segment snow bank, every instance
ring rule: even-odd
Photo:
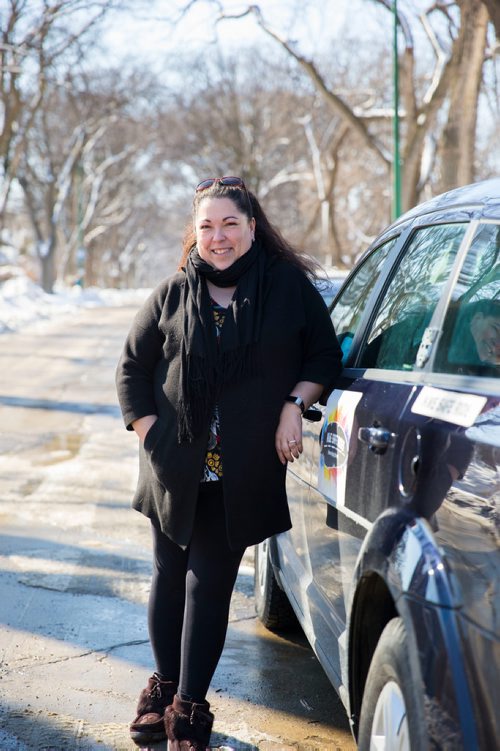
[[[26,325],[48,320],[59,315],[75,314],[81,307],[101,307],[129,305],[140,305],[149,293],[150,289],[124,290],[91,288],[83,289],[77,285],[71,288],[56,288],[54,294],[47,294],[27,277],[21,274],[0,284],[0,334],[17,330]]]

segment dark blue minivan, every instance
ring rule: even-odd
[[[375,241],[345,281],[331,305],[331,316],[344,352],[344,371],[328,402],[305,415],[317,420],[304,420],[304,451],[299,461],[289,465],[287,485],[293,528],[256,547],[256,609],[265,626],[275,629],[286,626],[293,611],[346,708],[356,740],[361,750],[420,751],[431,749],[491,750],[500,748],[500,554],[500,179],[493,179],[445,193],[405,214]]]

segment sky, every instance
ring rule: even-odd
[[[165,63],[170,55],[191,50],[196,53],[217,41],[222,49],[232,51],[262,42],[267,50],[278,49],[259,27],[254,16],[216,22],[221,6],[226,14],[240,14],[252,4],[251,0],[148,0],[131,0],[131,10],[111,14],[104,26],[101,42],[107,54],[112,53],[116,63],[120,58],[126,63],[146,64],[163,76],[169,67]],[[332,53],[332,41],[349,35],[369,45],[372,38],[386,43],[389,54],[392,54],[393,26],[393,15],[376,0],[256,0],[266,22],[288,40],[296,41],[301,54],[317,57],[323,52]],[[429,0],[397,0],[397,8],[411,24],[417,60],[425,61],[424,69],[429,75],[434,57],[418,16],[433,3]],[[448,34],[443,14],[433,14],[432,19],[433,27],[447,40]],[[181,9],[189,5],[193,6],[185,16],[181,18]],[[403,50],[403,35],[399,30],[399,51]]]
[[[104,25],[101,43],[118,58],[134,62],[149,63],[153,68],[160,65],[168,54],[180,50],[198,50],[218,40],[223,48],[234,49],[264,40],[269,43],[253,16],[215,23],[220,6],[227,13],[239,14],[252,4],[252,0],[129,0],[129,10],[111,13]],[[288,39],[296,40],[301,52],[311,56],[331,49],[332,39],[349,36],[365,40],[367,44],[374,38],[385,40],[391,47],[393,30],[392,14],[376,0],[257,0],[266,22]],[[429,44],[417,17],[432,5],[432,0],[397,0],[397,8],[410,22],[418,56],[426,47],[429,52]],[[445,15],[433,13],[433,26],[443,31],[443,37],[447,38]],[[193,6],[183,19],[179,20],[181,9],[187,5]],[[400,31],[400,51],[403,42]]]
[[[186,4],[186,0],[151,0],[145,4],[135,3],[136,10],[112,14],[107,23],[100,43],[120,57],[131,60],[149,61],[153,66],[167,54],[188,48],[199,49],[217,40],[223,48],[234,49],[261,41],[265,38],[253,17],[249,17],[214,23],[217,13],[215,3],[205,0],[195,3],[189,13],[175,24],[169,23],[169,19],[179,19],[179,9]],[[332,37],[343,27],[348,11],[353,5],[361,6],[366,0],[317,0],[306,3],[295,0],[263,0],[259,4],[266,21],[289,38],[295,39],[300,43],[301,51],[307,54],[318,51],[331,42]],[[241,13],[250,3],[233,0],[221,0],[226,13]]]

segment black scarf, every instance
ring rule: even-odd
[[[192,442],[207,425],[223,386],[260,373],[258,346],[261,330],[264,293],[264,277],[267,265],[266,255],[259,243],[254,242],[251,248],[228,268],[220,272],[202,260],[195,246],[190,253],[184,270],[186,277],[182,298],[183,328],[181,351],[179,418],[178,440]],[[206,280],[220,287],[236,286],[236,292],[226,311],[224,322],[218,342],[215,326],[213,312]]]

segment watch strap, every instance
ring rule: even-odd
[[[300,409],[302,414],[304,413],[305,409],[305,405],[303,399],[299,396],[291,395],[289,395],[285,397],[285,402],[288,402],[296,404]]]

